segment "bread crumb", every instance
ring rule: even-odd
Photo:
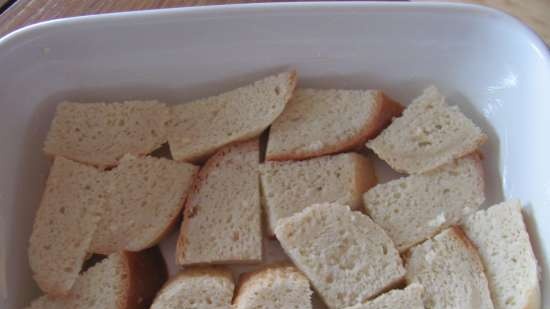
[[[311,151],[317,151],[321,150],[324,146],[323,142],[322,142],[318,140],[318,141],[313,142],[306,147],[306,150]]]
[[[435,218],[429,221],[428,224],[430,226],[435,227],[443,225],[446,221],[445,213],[443,212],[442,212]]]

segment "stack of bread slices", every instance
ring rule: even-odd
[[[405,108],[379,90],[297,89],[297,73],[289,70],[213,96],[171,106],[157,101],[130,101],[115,103],[59,103],[43,149],[53,160],[29,243],[29,261],[34,279],[43,293],[27,307],[33,309],[320,309],[446,308],[474,309],[535,309],[541,307],[537,266],[518,200],[510,200],[483,210],[485,181],[479,148],[488,137],[455,106],[448,105],[443,95],[431,85]],[[371,160],[375,155],[404,176],[379,185]],[[157,246],[175,229],[174,252],[162,255]],[[273,261],[271,249],[275,243],[284,253],[280,260]],[[154,151],[167,144],[169,155]],[[178,271],[167,274],[167,265]]]

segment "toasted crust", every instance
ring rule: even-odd
[[[377,93],[377,100],[376,111],[372,116],[365,124],[358,134],[353,136],[349,136],[347,140],[341,141],[340,143],[332,145],[328,145],[319,150],[305,151],[297,151],[285,153],[266,154],[266,160],[273,161],[303,160],[305,159],[352,150],[363,144],[368,140],[376,136],[387,126],[391,123],[392,118],[400,116],[404,108],[401,104],[389,98],[380,91]]]
[[[149,308],[156,294],[166,280],[168,275],[164,260],[158,248],[154,247],[137,253],[127,252],[122,253],[125,257],[126,266],[128,275],[127,280],[126,298],[122,300],[118,309],[145,309]]]

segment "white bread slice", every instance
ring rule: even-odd
[[[166,123],[169,118],[169,112],[166,105],[157,101],[127,101],[120,103],[96,103],[90,104],[63,102],[58,105],[56,113],[45,141],[44,150],[46,154],[53,156],[62,156],[80,162],[95,165],[103,168],[117,165],[119,159],[126,154],[141,155],[148,154],[166,142]]]
[[[359,304],[346,309],[425,309],[422,298],[423,288],[420,284],[414,283],[401,290],[395,289],[381,295],[374,299],[363,304]]]
[[[523,219],[519,200],[511,200],[495,205],[486,210],[481,210],[470,216],[465,220],[462,226],[466,234],[478,248],[481,259],[484,264],[489,285],[496,309],[536,309],[540,308],[541,297],[540,292],[537,263]]]
[[[284,250],[294,263],[310,280],[312,284],[329,308],[341,308],[364,302],[398,284],[403,280],[405,272],[401,259],[389,236],[367,216],[357,211],[352,211],[346,206],[326,203],[313,205],[286,219],[281,220],[274,231]]]
[[[235,286],[230,271],[226,269],[217,267],[192,267],[185,269],[167,282],[155,298],[151,309],[189,309],[193,308],[198,309],[232,309],[231,304]]]
[[[472,309],[492,309],[493,305],[490,295],[487,280],[477,250],[459,227],[453,226],[421,244],[411,249],[406,260],[407,273],[406,278],[409,283],[420,283],[424,288],[424,303],[426,308],[441,309],[453,308]]]
[[[291,71],[267,77],[250,84],[222,94],[174,106],[171,112],[171,119],[169,123],[168,139],[172,156],[175,160],[198,161],[205,159],[222,147],[234,142],[247,140],[260,135],[282,112],[293,93],[297,80],[296,71]]]
[[[259,141],[255,139],[247,142],[228,146],[222,149],[209,159],[199,172],[192,189],[185,204],[184,217],[177,245],[176,255],[177,263],[182,265],[212,263],[217,264],[259,262],[262,258],[262,241],[261,218],[260,191],[258,166],[259,162]]]
[[[403,107],[385,96],[381,91],[373,90],[297,89],[292,99],[282,114],[271,126],[266,155],[266,160],[292,160],[303,159],[350,150],[364,144],[369,139],[375,136],[390,122],[393,117],[401,114]]]
[[[68,295],[61,298],[55,298],[45,295],[32,302],[28,309],[148,309],[155,295],[167,278],[166,266],[158,248],[153,248],[138,253],[122,252],[111,255],[89,269],[81,275]]]
[[[401,117],[394,119],[392,123],[374,139],[366,143],[367,147],[371,148],[376,154],[390,165],[395,170],[412,174],[422,173],[431,170],[460,157],[473,152],[487,140],[487,136],[455,106],[447,105],[445,98],[435,86],[430,86],[406,108]]]
[[[234,309],[278,309],[282,308],[289,309],[312,309],[311,297],[312,293],[308,279],[297,269],[293,266],[289,265],[278,265],[274,266],[269,266],[254,272],[243,274],[239,281],[239,287],[234,300]]]
[[[125,156],[117,167],[108,172],[109,191],[104,213],[94,237],[90,251],[106,255],[122,250],[133,251],[139,251],[156,245],[163,237],[169,233],[179,217],[186,197],[198,168],[188,163],[174,161],[161,158],[149,157],[138,158],[131,156]]]
[[[260,165],[260,170],[263,193],[263,203],[267,215],[269,234],[273,236],[273,231],[278,220],[288,217],[308,206],[316,203],[333,202],[344,205],[348,205],[353,209],[359,209],[362,204],[362,194],[376,184],[377,180],[371,162],[364,156],[354,153],[347,153],[337,155],[327,156],[301,161],[266,162]]]
[[[478,209],[485,199],[483,173],[479,155],[470,155],[424,174],[407,176],[374,187],[364,195],[364,202],[368,215],[386,231],[395,243],[397,248],[401,252],[433,236],[442,230],[458,223],[462,218]]]
[[[92,167],[71,161],[61,157],[56,157],[50,170],[41,202],[35,217],[33,228],[29,243],[28,253],[30,266],[34,278],[41,290],[54,296],[59,296],[67,294],[76,280],[86,257],[93,235],[97,228],[105,200],[103,195],[104,187],[104,176],[102,172]]]

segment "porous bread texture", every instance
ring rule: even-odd
[[[177,245],[176,255],[177,263],[181,265],[204,264],[248,263],[262,261],[262,239],[260,193],[260,185],[258,168],[259,162],[259,144],[258,139],[253,140],[228,146],[222,149],[206,162],[195,179],[192,190],[184,206],[184,217]]]
[[[168,139],[172,156],[176,160],[192,161],[196,162],[207,158],[222,147],[234,142],[247,140],[258,136],[282,113],[296,86],[297,78],[295,71],[289,71],[264,78],[253,83],[218,95],[189,102],[172,107],[171,116],[168,127]]]
[[[274,235],[273,231],[278,221],[286,218],[312,204],[330,202],[350,206],[353,210],[362,207],[362,194],[378,182],[372,164],[368,158],[356,153],[343,153],[345,154],[331,155],[300,161],[266,162],[260,165],[260,170],[263,196],[263,204],[267,217],[269,234]]]
[[[436,87],[430,86],[404,110],[403,115],[395,120],[374,139],[366,143],[367,147],[371,149],[394,169],[398,171],[410,174],[417,174],[427,172],[463,156],[473,152],[477,149],[487,140],[487,136],[469,119],[461,112],[457,106],[449,106],[446,102],[445,98]]]
[[[354,149],[376,135],[390,122],[392,118],[401,114],[403,107],[387,97],[380,90],[350,90],[328,89],[297,89],[293,97],[281,115],[275,121],[270,129],[266,155],[266,160],[300,160]]]
[[[44,153],[53,156],[62,156],[80,162],[97,166],[101,168],[111,167],[117,165],[119,160],[126,154],[139,155],[145,155],[160,147],[167,140],[166,133],[166,125],[169,115],[168,107],[163,103],[156,101],[126,101],[111,103],[95,103],[91,104],[85,103],[63,102],[58,105],[55,116],[51,124],[44,146]]]
[[[523,219],[521,203],[516,198],[508,201],[495,205],[485,210],[481,210],[469,216],[462,225],[464,231],[478,249],[482,261],[485,267],[487,277],[496,309],[540,309],[541,299],[537,262],[532,248],[527,230]]]
[[[329,308],[341,308],[364,302],[393,287],[403,280],[405,273],[401,258],[392,241],[386,233],[366,215],[352,210],[345,206],[325,203],[313,205],[290,217],[279,221],[275,233],[284,250],[294,263],[310,280],[312,284]]]
[[[388,233],[395,243],[397,248],[401,252],[433,236],[442,230],[458,223],[465,216],[477,210],[485,200],[483,172],[479,155],[470,155],[423,174],[407,176],[376,186],[364,194],[364,202],[368,215]]]

